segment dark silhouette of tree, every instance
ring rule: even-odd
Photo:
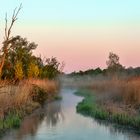
[[[91,76],[89,75],[94,76],[98,75],[103,74],[103,72],[99,67],[95,69],[89,69],[85,71],[81,71],[81,70],[78,72],[73,72],[68,75],[72,76],[82,76],[87,75]]]
[[[109,60],[106,62],[107,66],[107,70],[108,72],[113,74],[116,73],[117,73],[123,70],[125,68],[120,64],[119,60],[119,56],[116,54],[112,52],[109,53],[109,58],[108,56]]]

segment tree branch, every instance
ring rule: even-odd
[[[11,49],[7,47],[9,47],[9,43],[11,38],[10,36],[11,34],[11,30],[15,22],[18,18],[17,17],[19,13],[22,8],[22,4],[21,3],[18,9],[16,8],[14,9],[11,22],[9,28],[8,25],[7,13],[6,12],[5,21],[5,38],[3,44],[4,45],[3,48],[3,53],[1,58],[0,67],[0,77],[1,79],[2,71],[3,67],[5,62],[6,56],[8,52],[9,49]]]
[[[11,23],[8,29],[7,20],[8,22],[7,18],[7,14],[6,13],[5,22],[5,39],[6,37],[5,41],[8,41],[10,37],[12,26],[13,28],[13,25],[18,18],[17,17],[19,13],[22,8],[22,4],[21,3],[18,9],[16,8],[14,9],[12,17]]]

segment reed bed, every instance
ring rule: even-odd
[[[98,92],[98,96],[100,101],[103,102],[107,102],[109,101],[122,103],[126,105],[129,105],[135,107],[139,107],[140,103],[140,80],[136,79],[123,80],[114,79],[110,80],[106,80],[93,82],[95,83],[91,86],[92,88],[93,89]]]
[[[32,113],[33,110],[37,108],[41,105],[41,102],[40,101],[44,102],[44,100],[49,100],[50,96],[51,97],[55,95],[58,89],[58,86],[56,82],[55,81],[45,80],[34,79],[30,79],[28,80],[24,80],[15,85],[12,84],[7,81],[0,81],[1,86],[0,87],[0,129],[8,128],[15,125],[16,126],[18,125],[20,121],[17,120],[19,120],[25,115],[29,114],[27,113]],[[36,98],[36,100],[33,99]],[[37,90],[34,89],[36,88]]]

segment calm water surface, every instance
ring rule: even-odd
[[[25,118],[20,128],[16,130],[12,130],[6,134],[0,139],[5,140],[140,140],[140,136],[130,131],[124,131],[114,127],[112,125],[99,122],[89,117],[86,117],[76,113],[76,105],[84,98],[74,95],[75,90],[71,89],[64,89],[60,92],[63,98],[61,101],[56,101],[44,106],[43,108],[38,110],[33,114],[29,117]]]

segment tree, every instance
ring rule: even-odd
[[[14,79],[14,78],[19,80],[23,78],[34,77],[51,78],[53,78],[58,75],[57,74],[61,73],[64,67],[64,62],[60,68],[60,64],[55,57],[46,59],[46,60],[45,64],[44,61],[39,57],[34,56],[32,52],[37,46],[38,45],[33,42],[29,42],[26,38],[23,38],[20,36],[11,37],[11,31],[14,24],[17,19],[17,16],[20,11],[22,7],[20,4],[20,6],[17,10],[16,8],[13,13],[11,22],[9,26],[8,25],[7,15],[6,14],[5,21],[5,35],[2,48],[1,47],[0,54],[0,78],[7,79]]]
[[[39,64],[40,60],[40,59],[34,56],[33,57],[32,50],[36,49],[37,45],[33,42],[30,43],[26,38],[23,38],[19,36],[16,36],[15,38],[14,36],[10,42],[10,46],[11,46],[9,50],[8,49],[8,54],[6,55],[4,67],[2,75],[2,78],[10,78],[10,79],[14,77],[14,68],[15,64],[19,61],[22,62],[23,72],[25,77],[29,76],[28,75],[28,68],[31,62],[32,63]]]
[[[50,79],[52,79],[56,77],[60,72],[59,69],[60,64],[55,57],[51,57],[53,58],[48,58],[46,59],[46,63],[42,71],[42,78],[46,77]]]
[[[13,12],[12,19],[10,24],[8,28],[8,24],[7,15],[6,13],[5,22],[5,35],[3,45],[1,52],[0,61],[0,79],[2,75],[2,71],[5,63],[5,60],[9,50],[11,47],[10,43],[13,38],[11,36],[11,31],[14,24],[17,19],[17,16],[22,7],[22,5],[19,5],[21,6],[17,9],[15,8]]]
[[[121,71],[125,68],[120,64],[119,60],[119,56],[117,54],[110,52],[109,54],[109,58],[108,56],[109,60],[106,62],[107,66],[107,71],[109,71],[109,73],[116,73]]]
[[[16,78],[16,80],[18,76],[16,76],[19,70],[19,64],[18,67],[18,71],[16,68],[15,70],[15,65],[20,62],[22,63],[22,67],[23,77],[26,78],[34,77],[49,78],[51,79],[56,77],[57,75],[57,74],[61,73],[64,67],[64,63],[63,62],[61,66],[60,64],[55,57],[49,58],[46,59],[44,63],[41,57],[37,57],[33,55],[33,50],[36,49],[37,46],[38,45],[33,42],[29,42],[26,38],[22,38],[21,36],[15,36],[17,37],[13,37],[10,41],[10,47],[7,54],[5,58],[4,69],[3,67],[2,78],[5,79],[11,79]],[[19,80],[23,78],[18,78]],[[21,67],[20,70],[21,72]]]

